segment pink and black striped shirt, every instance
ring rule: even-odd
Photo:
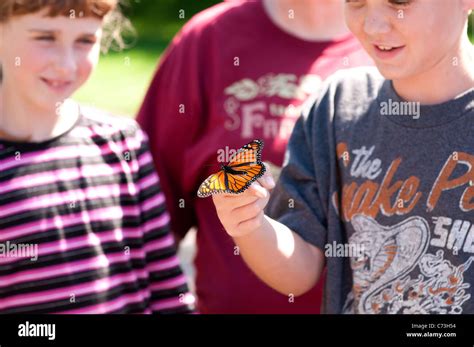
[[[191,311],[193,298],[189,291],[177,257],[175,244],[169,229],[169,218],[145,134],[133,120],[115,117],[86,115],[82,114],[75,126],[68,132],[54,139],[41,143],[15,143],[0,140],[0,313],[178,313]]]

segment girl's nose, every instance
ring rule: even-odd
[[[73,49],[65,48],[60,53],[58,58],[56,62],[56,69],[62,74],[66,76],[70,76],[75,74],[77,70],[77,63],[75,55]]]

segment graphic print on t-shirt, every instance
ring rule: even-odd
[[[271,139],[280,137],[286,139],[290,136],[295,123],[301,112],[301,103],[312,93],[319,89],[323,81],[318,75],[312,74],[303,75],[299,78],[296,74],[282,73],[268,73],[255,80],[247,77],[233,83],[224,89],[225,96],[224,107],[227,118],[224,125],[227,130],[232,131],[240,128],[242,138],[255,138],[261,136],[267,139]],[[284,102],[277,102],[278,98],[285,100]],[[274,116],[268,119],[265,115]]]
[[[360,245],[364,251],[359,257],[350,259],[354,282],[352,291],[347,298],[344,311],[348,313],[396,313],[413,314],[417,313],[436,314],[451,314],[462,313],[462,304],[472,296],[466,293],[472,285],[464,282],[464,272],[468,270],[474,258],[472,255],[466,262],[458,266],[453,265],[449,260],[444,259],[444,250],[438,250],[435,255],[427,252],[430,239],[429,227],[427,221],[420,217],[412,217],[392,227],[385,227],[379,224],[372,218],[357,214],[352,220],[352,224],[356,232],[350,238],[349,243]],[[418,265],[420,274],[415,278],[409,275],[410,271]]]
[[[463,305],[471,298],[472,284],[466,281],[466,271],[472,271],[471,266],[474,259],[474,223],[472,218],[474,191],[474,156],[464,152],[453,152],[439,169],[434,182],[429,182],[430,190],[427,194],[420,189],[421,179],[415,176],[402,180],[393,181],[398,169],[403,162],[403,158],[395,158],[384,173],[381,159],[371,158],[376,146],[368,148],[363,146],[350,152],[346,143],[338,143],[337,154],[352,179],[365,178],[361,185],[353,181],[344,183],[341,199],[335,192],[332,201],[342,220],[349,222],[354,231],[349,238],[349,244],[356,245],[364,251],[351,258],[353,281],[352,290],[346,298],[344,313],[395,313],[458,314],[463,313]],[[450,216],[436,214],[437,207],[442,205],[442,195],[451,190],[455,190],[458,203],[447,209],[454,214]],[[387,217],[408,215],[403,221],[389,225],[383,225],[375,220],[380,215]],[[424,203],[425,216],[413,215],[412,210]],[[374,181],[379,177],[383,179],[380,184]]]

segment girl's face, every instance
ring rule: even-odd
[[[380,71],[386,78],[395,80],[413,77],[431,71],[441,64],[449,64],[450,67],[455,66],[455,60],[460,51],[461,42],[460,38],[465,36],[465,27],[467,12],[470,6],[474,4],[474,0],[346,0],[345,12],[347,25],[362,44],[374,61]]]
[[[16,95],[23,101],[34,107],[46,110],[57,108],[58,104],[62,102],[73,94],[80,86],[84,84],[97,64],[100,52],[100,44],[102,33],[102,20],[90,17],[84,18],[73,18],[61,16],[55,17],[46,17],[47,9],[36,13],[14,17],[7,22],[0,25],[0,63],[3,69],[3,89],[9,95]]]

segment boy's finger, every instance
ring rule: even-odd
[[[247,190],[247,194],[251,194],[259,198],[264,198],[267,196],[268,192],[258,181],[254,182],[253,182]]]
[[[263,187],[269,190],[273,189],[275,187],[275,183],[273,177],[269,168],[268,165],[264,164],[266,169],[264,175],[257,180]]]
[[[213,194],[212,197],[214,201],[221,201],[221,200],[232,203],[232,201],[234,201],[240,205],[245,205],[253,202],[258,199],[258,198],[253,191],[248,192],[248,190],[243,193],[237,194],[225,193]]]

